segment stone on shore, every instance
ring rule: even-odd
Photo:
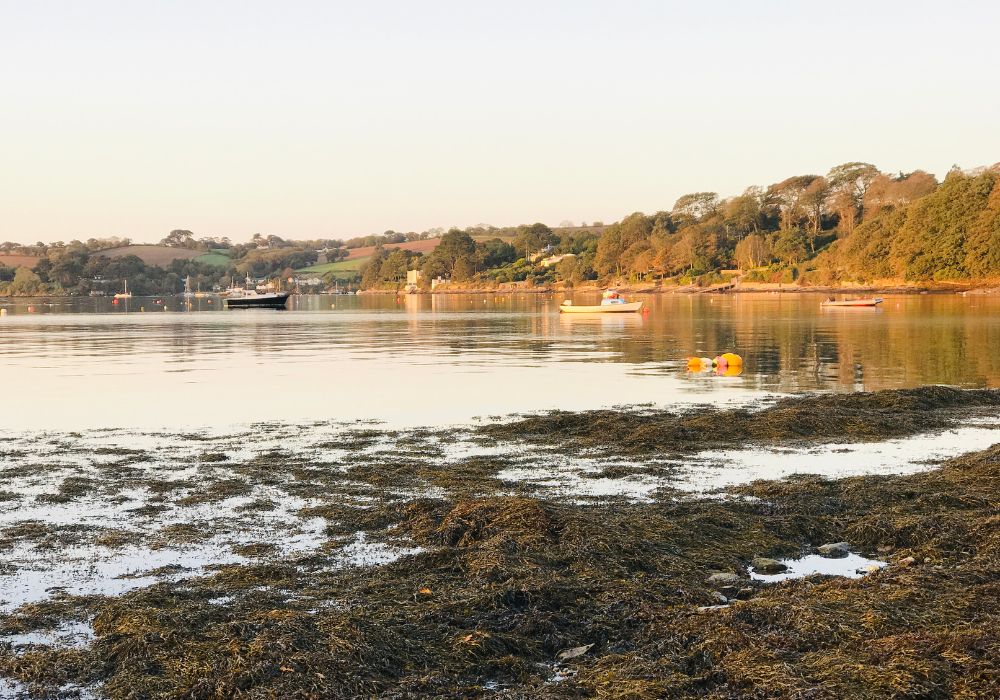
[[[740,577],[735,574],[726,572],[721,572],[719,573],[714,573],[707,578],[707,583],[711,585],[722,586],[738,586],[741,582]]]
[[[766,574],[776,574],[787,570],[788,566],[778,560],[762,557],[756,557],[750,562],[755,572]]]
[[[833,558],[846,557],[849,553],[849,545],[847,542],[825,543],[816,549],[821,556]]]

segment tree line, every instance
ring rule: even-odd
[[[737,196],[722,198],[714,191],[683,194],[670,209],[648,214],[635,212],[608,226],[556,231],[541,223],[504,230],[511,237],[477,240],[470,230],[450,229],[437,249],[428,255],[379,248],[362,271],[363,288],[396,287],[405,280],[407,270],[420,269],[425,282],[435,277],[486,285],[501,282],[563,283],[570,286],[589,279],[614,284],[657,281],[704,284],[721,280],[723,272],[752,281],[809,284],[832,284],[845,281],[902,280],[919,282],[1000,279],[1000,165],[965,172],[955,166],[941,182],[926,171],[886,174],[870,163],[848,162],[830,169],[825,175],[794,175],[767,186],[750,186]],[[571,254],[550,265],[544,257]]]
[[[750,186],[738,195],[724,198],[713,192],[693,192],[677,198],[672,207],[650,214],[635,212],[614,223],[551,228],[541,223],[502,228],[487,225],[406,233],[392,232],[346,240],[320,238],[301,241],[257,234],[246,243],[236,244],[224,237],[195,237],[191,231],[176,229],[160,241],[162,245],[219,254],[216,266],[178,260],[160,269],[133,257],[108,258],[103,251],[130,244],[130,239],[117,237],[45,244],[0,243],[0,252],[41,257],[33,271],[0,266],[0,294],[64,293],[84,294],[119,284],[126,277],[135,293],[166,294],[177,292],[188,275],[205,289],[228,282],[229,276],[284,276],[315,263],[321,250],[329,262],[339,260],[354,246],[377,246],[358,276],[364,288],[400,288],[411,270],[421,270],[424,285],[437,277],[483,287],[512,282],[572,285],[590,281],[612,284],[647,282],[707,284],[738,273],[747,281],[823,284],[851,281],[900,280],[919,282],[1000,279],[1000,165],[964,171],[955,166],[942,181],[922,170],[887,174],[868,162],[849,162],[831,168],[825,175],[794,175],[767,186]],[[385,248],[385,244],[427,239],[440,236],[440,244],[428,254]]]

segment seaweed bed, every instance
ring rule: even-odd
[[[211,508],[237,498],[248,519],[281,510],[283,498],[299,498],[297,517],[324,522],[320,546],[289,551],[260,538],[238,542],[241,560],[168,575],[118,596],[58,594],[23,605],[0,617],[0,638],[83,623],[93,627],[84,644],[0,644],[0,673],[32,697],[197,698],[452,697],[971,698],[1000,696],[1000,445],[912,474],[760,481],[729,488],[723,497],[693,498],[662,486],[646,500],[605,497],[581,501],[508,484],[495,476],[509,462],[501,455],[444,459],[448,435],[415,434],[388,436],[366,433],[327,461],[273,450],[239,458],[195,445],[189,470],[159,475],[152,492],[163,508]],[[757,411],[555,413],[479,428],[472,441],[533,444],[572,453],[598,450],[618,455],[694,452],[700,440],[713,446],[883,439],[947,427],[976,409],[994,415],[1000,393],[929,389],[786,399]],[[890,564],[861,578],[811,577],[771,585],[750,579],[746,569],[753,557],[793,557],[838,540]],[[106,547],[148,536],[136,531],[19,523],[0,530],[0,553],[30,539],[55,548],[99,538]],[[74,499],[96,488],[105,499],[143,479],[140,453],[100,464],[105,478],[78,478],[34,498]],[[149,541],[198,542],[225,532],[226,523],[200,520],[157,528]],[[344,565],[363,544],[401,553],[360,565]],[[738,580],[708,583],[719,572],[735,574]],[[169,509],[144,514],[153,523]],[[0,464],[19,464],[13,451]],[[372,449],[390,437],[390,450]],[[636,472],[654,468],[636,459]]]
[[[526,439],[557,444],[561,447],[586,448],[626,455],[640,455],[657,451],[683,453],[749,442],[810,442],[846,438],[868,440],[904,436],[949,425],[955,410],[963,411],[973,407],[1000,407],[1000,392],[993,390],[964,390],[941,386],[929,386],[915,389],[846,394],[806,395],[782,399],[762,410],[743,408],[725,410],[707,409],[679,413],[657,410],[643,412],[607,410],[574,413],[557,411],[485,428],[483,432],[496,439]]]

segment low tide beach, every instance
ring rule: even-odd
[[[462,429],[390,429],[376,424],[308,423],[263,436],[251,427],[245,433],[148,431],[125,435],[109,430],[4,433],[0,511],[0,673],[7,696],[63,697],[152,697],[545,696],[868,697],[984,697],[996,690],[997,503],[1000,396],[994,390],[923,389],[772,399],[746,407],[667,411],[647,408],[545,413],[495,420]]]

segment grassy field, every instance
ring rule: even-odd
[[[213,252],[203,254],[195,258],[195,262],[220,267],[226,267],[231,264],[232,260],[228,255],[213,251]]]
[[[335,278],[341,280],[348,280],[355,279],[359,274],[361,269],[369,257],[349,259],[332,263],[319,264],[297,270],[296,272],[302,274],[314,274],[322,276],[330,275]]]

